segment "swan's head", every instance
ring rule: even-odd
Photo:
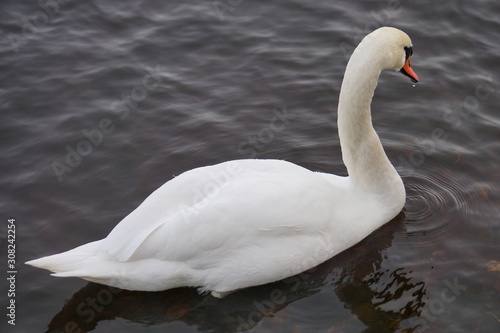
[[[378,58],[380,66],[384,69],[390,69],[398,71],[407,76],[415,83],[419,81],[417,74],[413,70],[410,64],[410,58],[413,53],[412,42],[408,35],[402,31],[398,29],[390,27],[383,27],[374,31],[365,37],[361,44],[365,44],[366,48],[362,47],[367,51],[369,47],[373,57]]]

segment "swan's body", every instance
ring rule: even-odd
[[[288,162],[276,160],[238,160],[190,170],[169,181],[153,193],[134,211],[122,220],[105,239],[89,243],[69,251],[27,262],[28,264],[53,271],[55,276],[72,276],[125,289],[155,291],[184,286],[196,286],[220,296],[235,290],[276,281],[311,268],[355,244],[398,214],[405,203],[405,190],[401,179],[387,158],[371,122],[370,105],[380,72],[385,69],[401,70],[415,81],[419,79],[409,66],[409,53],[411,42],[407,35],[395,28],[381,28],[368,35],[355,50],[347,66],[339,100],[338,125],[343,157],[350,177],[313,172]]]

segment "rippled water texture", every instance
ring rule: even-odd
[[[172,1],[4,1],[1,6],[0,165],[2,254],[6,252],[7,217],[16,217],[17,233],[16,327],[7,324],[5,313],[1,323],[13,332],[230,332],[250,330],[260,332],[492,332],[500,330],[499,227],[499,102],[500,6],[498,1],[285,1]],[[103,237],[157,187],[186,170],[235,158],[282,158],[314,170],[344,174],[336,128],[336,107],[341,80],[348,58],[357,43],[367,33],[383,25],[397,26],[409,34],[415,44],[412,65],[422,81],[415,87],[399,73],[383,73],[373,103],[373,121],[389,157],[403,177],[407,190],[407,203],[402,214],[357,245],[312,270],[280,282],[239,292],[220,300],[185,287],[155,294],[117,290],[75,279],[56,279],[44,271],[22,265],[26,260],[63,251]],[[278,130],[270,130],[270,121],[282,114]],[[5,286],[0,293],[3,305],[9,301]]]

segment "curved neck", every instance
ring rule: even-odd
[[[402,184],[401,179],[387,157],[385,153],[379,138],[372,125],[370,106],[381,70],[376,54],[367,54],[356,48],[347,66],[340,93],[338,109],[338,128],[343,160],[346,166],[350,179],[354,186],[366,192],[382,194],[392,192],[396,189],[401,190]]]

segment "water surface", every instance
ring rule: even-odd
[[[500,6],[496,1],[463,1],[443,3],[432,1],[338,1],[322,2],[208,1],[193,3],[182,1],[60,1],[51,5],[13,1],[3,1],[0,28],[2,32],[0,106],[3,121],[0,125],[2,244],[6,244],[7,217],[17,218],[17,326],[1,323],[13,332],[117,332],[230,332],[249,330],[256,332],[494,332],[500,328],[500,291],[498,265],[500,163],[498,73]],[[336,127],[336,106],[343,73],[350,53],[364,35],[383,25],[396,26],[409,34],[415,46],[411,64],[422,80],[415,88],[399,73],[383,73],[372,106],[374,123],[389,157],[402,176],[408,193],[404,212],[364,241],[312,270],[276,283],[244,290],[219,300],[187,288],[155,293],[121,291],[75,279],[56,279],[44,271],[22,265],[26,260],[63,251],[106,236],[112,228],[154,190],[174,176],[192,168],[240,158],[274,158],[287,160],[317,171],[344,174]],[[288,114],[281,131],[266,131],[276,112]],[[6,292],[0,293],[3,305],[8,301]]]

